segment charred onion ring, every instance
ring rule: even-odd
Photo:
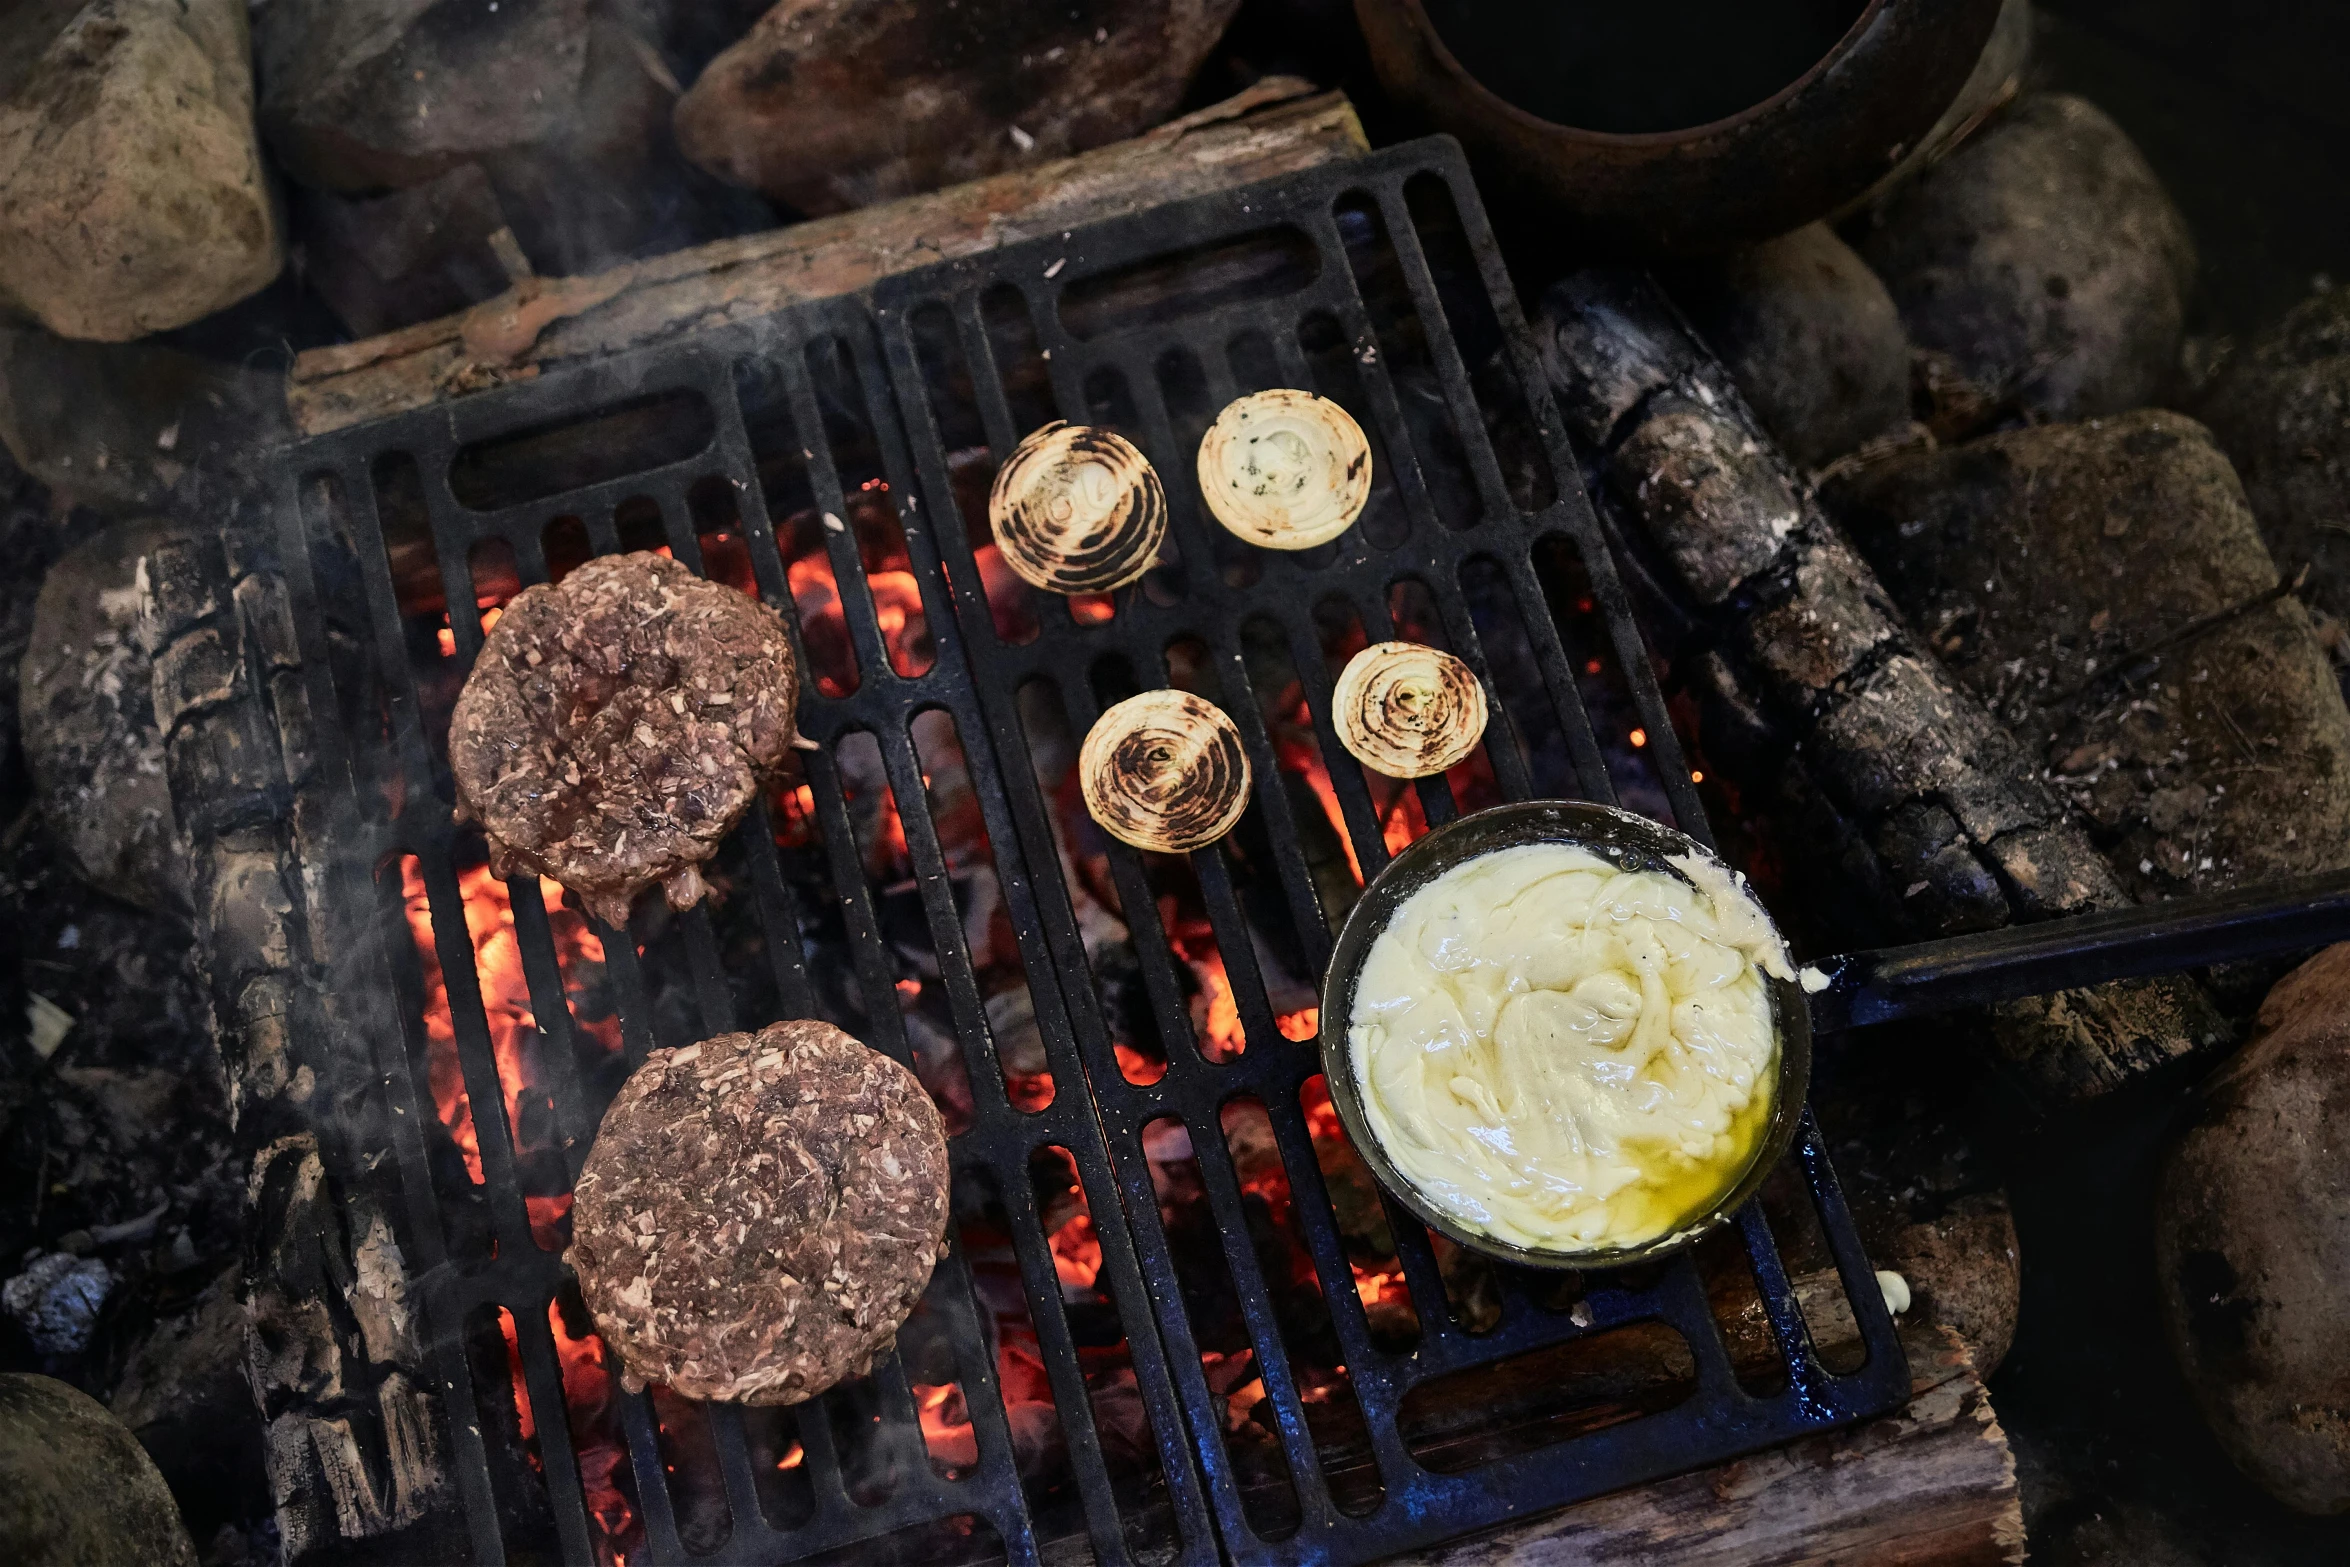
[[[1371,451],[1360,425],[1339,405],[1299,389],[1272,389],[1243,397],[1226,406],[1200,443],[1197,462],[1199,484],[1208,508],[1226,529],[1246,541],[1271,549],[1303,550],[1335,539],[1354,523],[1367,501],[1372,477]]]
[[[1110,707],[1091,727],[1081,747],[1078,770],[1085,803],[1091,816],[1113,836],[1136,848],[1167,853],[1185,852],[1211,844],[1233,828],[1247,805],[1252,774],[1239,733],[1231,719],[1215,705],[1180,690],[1162,689],[1143,693]]]
[[[1478,744],[1488,723],[1488,705],[1482,685],[1466,663],[1440,650],[1416,643],[1386,642],[1367,647],[1352,658],[1336,682],[1332,699],[1333,723],[1347,751],[1378,773],[1408,780],[1442,773],[1465,759]]]
[[[1024,438],[999,470],[990,493],[989,514],[996,541],[1012,570],[1032,585],[1066,595],[1105,593],[1138,579],[1151,567],[1165,534],[1167,509],[1163,486],[1146,457],[1123,437],[1109,430],[1054,421]]]

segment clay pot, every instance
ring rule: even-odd
[[[1470,74],[1436,33],[1421,0],[1354,0],[1381,84],[1401,103],[1462,140],[1499,219],[1531,237],[1573,244],[1578,258],[1688,256],[1781,234],[1827,214],[1866,191],[1930,130],[1965,82],[1996,22],[2001,0],[1870,0],[1843,36],[1807,70],[1755,105],[1706,124],[1642,133],[1603,132],[1554,123],[1504,99]],[[1670,59],[1626,59],[1625,70],[1672,70]]]

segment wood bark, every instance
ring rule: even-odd
[[[1490,1533],[1396,1559],[1413,1567],[1608,1567],[1823,1567],[1830,1563],[1866,1562],[1875,1567],[2011,1567],[2024,1561],[2025,1535],[2012,1454],[1983,1387],[1954,1333],[1935,1329],[1903,1333],[1913,1373],[1913,1400],[1901,1412],[1870,1424],[1597,1499]]]
[[[1351,104],[1339,93],[1314,94],[1294,78],[1270,78],[1236,97],[1124,142],[1050,163],[761,234],[728,239],[588,277],[526,280],[468,311],[359,342],[306,351],[295,361],[286,395],[299,434],[318,434],[539,374],[550,366],[591,359],[867,287],[882,277],[1087,223],[1296,171],[1364,151],[1368,145]]]
[[[399,1223],[404,1209],[357,1029],[327,976],[345,957],[353,912],[329,898],[312,718],[288,591],[261,508],[228,506],[232,520],[219,536],[177,535],[141,560],[143,633],[152,648],[154,703],[178,816],[187,840],[197,933],[239,1144],[250,1157],[242,1296],[247,1319],[247,1373],[266,1425],[265,1454],[287,1563],[337,1558],[355,1542],[371,1542],[386,1560],[461,1560],[465,1530],[448,1464],[449,1425],[408,1288],[415,1239]]]
[[[1540,345],[1562,410],[1584,451],[1597,500],[1627,536],[1661,556],[1714,647],[1705,660],[1728,703],[1758,711],[1799,746],[1805,771],[1859,837],[1894,928],[1936,936],[2128,904],[2126,892],[2023,745],[1914,636],[1866,563],[1846,542],[1766,434],[1731,380],[1645,275],[1595,268],[1556,284],[1544,298]],[[2029,999],[1997,1010],[2001,1050],[2035,1091],[2054,1099],[2088,1099],[2224,1041],[2227,1029],[2193,980],[2169,976]]]

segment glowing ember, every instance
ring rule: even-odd
[[[876,616],[893,669],[902,676],[916,676],[928,668],[931,660],[916,649],[916,639],[926,633],[918,581],[909,570],[886,570],[867,574],[875,602]]]
[[[1233,990],[1212,926],[1202,906],[1194,903],[1197,887],[1186,879],[1186,896],[1163,895],[1159,901],[1161,919],[1172,954],[1188,966],[1199,988],[1189,1001],[1191,1023],[1202,1055],[1211,1062],[1222,1063],[1236,1058],[1245,1052],[1247,1042]]]
[[[1202,993],[1194,1002],[1194,1021],[1203,1038],[1203,1050],[1210,1060],[1224,1061],[1236,1058],[1246,1050],[1246,1041],[1229,978],[1218,951],[1212,943],[1191,960],[1202,981]]]
[[[918,1418],[928,1453],[934,1461],[945,1468],[950,1478],[958,1478],[977,1468],[977,1446],[970,1416],[959,1386],[953,1383],[936,1385],[912,1384]]]
[[[503,597],[496,599],[484,599],[479,604],[481,630],[485,637],[497,623],[503,612],[504,602]],[[456,655],[456,642],[449,616],[444,612],[436,635],[440,656],[448,659]]]
[[[1064,1289],[1088,1290],[1094,1287],[1102,1264],[1102,1248],[1089,1214],[1081,1212],[1072,1217],[1051,1235],[1049,1244],[1054,1260],[1056,1273]]]
[[[547,1313],[561,1368],[568,1422],[588,1515],[600,1532],[599,1555],[617,1563],[619,1550],[635,1548],[643,1533],[637,1514],[619,1482],[627,1473],[628,1457],[619,1432],[616,1379],[611,1372],[603,1340],[592,1332],[574,1338],[567,1329],[558,1305],[550,1302]]]
[[[820,548],[787,565],[787,583],[798,612],[802,643],[819,691],[830,697],[844,697],[856,689],[855,662],[830,560]]]
[[[1028,585],[1011,568],[996,545],[989,543],[975,548],[974,555],[997,636],[1007,644],[1018,645],[1035,639],[1040,629],[1030,602]]]
[[[1319,1031],[1319,1007],[1307,1007],[1294,1012],[1279,1015],[1276,1020],[1279,1031],[1283,1037],[1295,1042],[1310,1042],[1317,1038]]]
[[[524,1139],[526,1101],[547,1111],[528,1124],[552,1127],[537,1021],[531,1007],[508,885],[478,864],[458,876],[471,952],[510,1130],[518,1157],[549,1151]],[[562,1375],[566,1413],[586,1508],[598,1531],[598,1560],[617,1567],[642,1538],[642,1526],[620,1483],[628,1464],[603,1343],[595,1334],[571,1335],[557,1305],[550,1303],[547,1317]],[[428,1083],[439,1115],[476,1183],[483,1181],[479,1137],[458,1057],[446,977],[433,931],[426,886],[414,856],[402,860],[405,913],[424,977]],[[620,1021],[599,998],[606,952],[584,916],[562,905],[563,888],[544,880],[540,886],[571,1018],[581,1035],[610,1052],[621,1048]],[[524,1203],[534,1238],[542,1248],[557,1252],[566,1244],[573,1197],[567,1192],[525,1194]],[[519,1429],[533,1466],[539,1465],[538,1422],[527,1393],[516,1323],[502,1308],[499,1322],[505,1339]]]
[[[540,1036],[531,1003],[507,885],[482,864],[463,871],[459,879],[474,968],[513,1143],[518,1155],[533,1152],[522,1135],[524,1097],[551,1110],[539,1048]],[[401,860],[406,916],[422,970],[425,994],[424,1021],[429,1041],[428,1082],[438,1117],[456,1143],[474,1183],[484,1180],[478,1134],[459,1059],[445,973],[432,927],[427,887],[417,861],[412,855]],[[609,1052],[621,1046],[618,1018],[591,1003],[591,989],[601,978],[605,950],[583,916],[562,906],[563,888],[543,878],[540,885],[575,1026]],[[547,1205],[533,1214],[535,1230],[542,1215],[551,1226],[568,1213],[567,1197],[538,1199]],[[540,1235],[541,1244],[557,1250],[561,1243]]]
[[[777,846],[787,849],[801,849],[814,846],[819,840],[816,804],[812,788],[805,784],[792,785],[787,781],[777,786],[769,798]]]
[[[1367,1193],[1372,1191],[1370,1174],[1346,1136],[1322,1075],[1315,1075],[1302,1086],[1299,1103],[1327,1183],[1334,1186],[1344,1181]],[[1407,1316],[1416,1328],[1416,1316],[1400,1261],[1389,1246],[1366,1256],[1364,1247],[1349,1243],[1349,1262],[1356,1293],[1376,1327],[1384,1314],[1400,1327]]]
[[[826,542],[828,534],[846,531],[853,535],[887,659],[894,672],[911,678],[927,671],[935,660],[919,588],[886,483],[872,480],[848,501],[849,519],[803,517],[790,533],[800,541],[798,556],[786,563],[786,580],[798,615],[801,637],[819,690],[830,697],[846,696],[858,686],[857,663],[841,597],[841,589]]]
[[[1122,1074],[1128,1082],[1141,1086],[1148,1086],[1162,1080],[1167,1070],[1166,1060],[1150,1056],[1122,1042],[1114,1042],[1113,1049]]]
[[[540,1467],[535,1418],[527,1386],[515,1320],[510,1312],[501,1306],[497,1315],[506,1346],[512,1393],[518,1416],[520,1434],[533,1467]]]
[[[1407,785],[1399,785],[1393,792],[1393,797],[1381,811],[1381,829],[1385,848],[1391,857],[1399,853],[1427,832],[1428,826],[1417,791]]]
[[[534,1239],[543,1250],[560,1251],[569,1243],[567,1225],[573,1205],[573,1197],[569,1192],[554,1196],[526,1195],[524,1201]]]
[[[1319,803],[1344,854],[1354,881],[1359,887],[1365,878],[1347,831],[1343,811],[1329,771],[1323,759],[1301,682],[1292,681],[1272,705],[1268,717],[1268,733],[1280,768],[1303,779]]]

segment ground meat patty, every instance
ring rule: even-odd
[[[696,867],[711,857],[794,742],[798,680],[789,640],[778,612],[658,554],[636,553],[588,561],[557,584],[530,587],[512,600],[488,637],[455,707],[449,744],[460,817],[483,823],[497,874],[526,870],[552,877],[580,895],[591,913],[617,927],[642,889],[661,882],[673,908],[691,907],[705,890]]]
[[[794,1020],[652,1054],[623,1087],[605,1116],[577,1184],[570,1260],[599,1330],[616,1354],[628,1389],[661,1381],[688,1398],[791,1405],[865,1371],[889,1348],[942,1255],[949,1202],[949,1159],[939,1113],[910,1071],[826,1023]]]

